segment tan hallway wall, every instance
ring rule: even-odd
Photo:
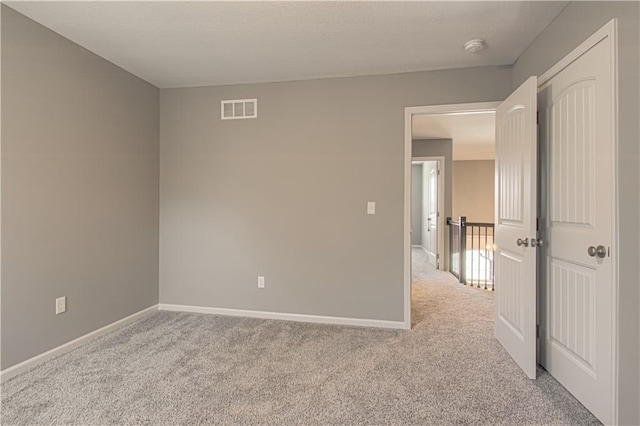
[[[466,216],[469,222],[479,222],[494,223],[494,160],[475,160],[473,161],[453,161],[453,188],[452,192],[453,198],[452,208],[453,212],[453,218],[457,218],[461,216]]]

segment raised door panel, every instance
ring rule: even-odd
[[[498,305],[499,309],[498,313],[498,317],[502,324],[509,328],[520,341],[524,341],[523,318],[523,305],[520,301],[524,295],[523,288],[521,284],[522,280],[523,260],[522,256],[514,253],[510,253],[505,250],[500,250],[499,255],[501,266],[500,271],[498,272],[501,285],[501,289],[497,294],[499,301]]]
[[[522,105],[518,105],[506,112],[506,118],[498,124],[496,148],[500,153],[500,160],[497,164],[498,169],[497,173],[499,189],[499,199],[498,220],[500,224],[522,225],[523,215],[523,203],[524,165],[523,152],[520,145],[518,135],[522,134],[525,109]]]
[[[555,259],[550,262],[548,275],[549,291],[549,323],[547,329],[547,338],[556,350],[560,351],[588,374],[595,377],[596,357],[595,351],[596,347],[596,274],[594,269]]]
[[[587,79],[568,86],[553,102],[549,111],[550,116],[552,142],[550,156],[549,182],[553,190],[553,198],[550,202],[551,208],[549,215],[551,226],[561,226],[566,225],[595,227],[596,186],[595,181],[596,174],[595,135],[594,129],[595,117],[595,80]]]

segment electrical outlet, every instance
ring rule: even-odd
[[[66,297],[61,297],[56,299],[56,315],[66,312]]]
[[[258,276],[258,288],[265,288],[265,277],[263,276]]]

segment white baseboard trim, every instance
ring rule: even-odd
[[[424,246],[420,245],[412,245],[412,249],[413,248],[421,249],[428,253],[426,248]]]
[[[292,321],[311,323],[330,324],[395,329],[406,329],[407,327],[405,323],[401,321],[378,320],[325,316],[260,311],[205,307],[197,306],[166,304],[160,303],[157,308],[161,311],[169,311],[188,312],[219,315],[232,316]]]
[[[48,351],[33,357],[13,366],[0,371],[0,383],[38,365],[43,362],[52,358],[70,351],[98,337],[108,333],[135,321],[142,317],[158,310],[158,305],[154,305],[128,316],[82,336]]]

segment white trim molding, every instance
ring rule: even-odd
[[[102,336],[131,323],[141,318],[158,310],[158,305],[154,305],[98,329],[57,347],[19,363],[0,372],[0,382],[3,382],[44,362],[55,357],[71,351],[76,348],[87,343],[96,338]]]
[[[455,115],[464,114],[483,113],[495,111],[500,102],[481,102],[474,103],[438,105],[405,107],[405,134],[404,157],[404,225],[403,229],[404,241],[403,245],[404,249],[404,274],[403,278],[404,284],[404,319],[402,328],[407,329],[411,329],[411,218],[411,175],[412,153],[412,119],[414,115]]]
[[[243,310],[237,309],[206,307],[198,306],[167,304],[159,304],[157,308],[161,311],[169,311],[184,312],[231,316],[278,320],[325,324],[356,326],[376,328],[399,329],[404,328],[404,323],[400,321],[396,321],[365,319],[301,314],[271,312],[265,311]]]

